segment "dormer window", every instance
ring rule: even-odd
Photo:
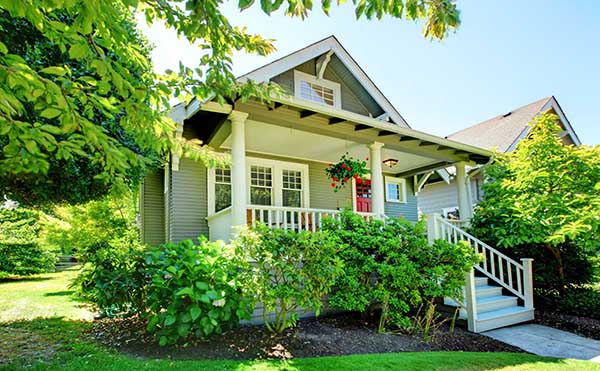
[[[319,79],[315,76],[295,70],[294,69],[295,96],[309,101],[337,108],[341,108],[340,88],[340,84],[335,82],[324,79]]]

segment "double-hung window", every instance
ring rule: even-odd
[[[273,205],[273,171],[272,167],[261,166],[255,165],[251,165],[250,170],[250,203],[254,205]]]
[[[291,207],[302,207],[302,171],[296,170],[292,170],[282,169],[282,206]]]
[[[295,70],[294,72],[295,96],[309,101],[337,108],[341,108],[341,89],[340,84],[335,82],[324,79],[317,79],[317,77],[300,71]]]
[[[385,179],[386,202],[406,203],[406,180],[402,178],[386,177]]]
[[[214,199],[215,205],[215,212],[217,212],[231,206],[231,170],[228,168],[215,168],[214,171],[215,175],[214,190],[215,195]]]

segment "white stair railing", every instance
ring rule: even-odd
[[[502,253],[443,218],[438,214],[434,214],[428,218],[428,235],[430,243],[437,239],[441,239],[454,244],[463,241],[467,242],[483,259],[474,268],[516,296],[524,301],[524,306],[533,310],[533,296],[532,259],[526,258],[521,259],[521,264]],[[476,307],[474,290],[468,290],[473,284],[473,271],[467,277],[467,310],[468,312]],[[473,313],[473,319],[476,319],[476,313]]]

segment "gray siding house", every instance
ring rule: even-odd
[[[563,142],[568,145],[580,145],[580,141],[554,96],[550,96],[469,127],[447,136],[451,140],[502,153],[511,152],[516,148],[517,143],[527,136],[530,129],[529,123],[538,115],[549,111],[557,115],[564,130],[561,134]],[[428,179],[418,191],[418,204],[419,212],[426,215],[437,213],[445,216],[456,211],[459,205],[456,195],[457,184],[455,175],[457,170],[453,167],[429,173]],[[471,205],[476,205],[483,197],[482,187],[483,181],[481,165],[472,164],[467,171],[467,188]]]

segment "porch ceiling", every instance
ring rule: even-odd
[[[278,100],[271,106],[252,101],[235,103],[234,110],[248,112],[247,147],[249,151],[327,162],[336,162],[343,153],[347,152],[358,158],[364,158],[369,155],[366,145],[376,141],[384,144],[382,157],[399,159],[398,165],[385,170],[402,176],[409,176],[445,167],[459,161],[486,163],[493,154],[489,151],[431,135],[383,121],[292,98]],[[229,143],[228,133],[222,133],[218,144],[228,149]],[[225,126],[222,131],[228,131]]]

